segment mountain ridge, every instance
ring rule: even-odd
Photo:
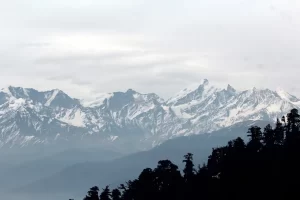
[[[267,89],[252,89],[240,91],[229,85],[225,88],[215,87],[205,78],[198,85],[194,85],[183,90],[166,100],[153,93],[145,94],[129,89],[125,92],[117,92],[99,95],[95,95],[95,100],[88,102],[71,97],[59,89],[40,91],[30,88],[15,87],[11,86],[0,90],[0,147],[6,146],[10,147],[17,146],[23,147],[32,145],[54,143],[61,141],[79,141],[87,139],[99,144],[134,145],[136,149],[145,150],[153,147],[171,138],[215,131],[240,122],[251,120],[263,120],[272,122],[281,117],[291,109],[300,107],[300,99],[280,89],[274,91]]]

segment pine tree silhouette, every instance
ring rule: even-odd
[[[107,186],[103,189],[101,190],[103,190],[100,195],[100,198],[98,199],[103,200],[110,200],[111,193],[109,187],[110,186]]]
[[[186,158],[182,161],[185,163],[185,167],[183,171],[184,173],[184,177],[185,181],[189,181],[187,180],[191,178],[194,176],[195,168],[194,170],[193,158],[193,154],[191,153],[189,153],[185,155],[184,158]]]
[[[277,119],[277,120],[274,131],[275,137],[275,144],[279,145],[283,145],[284,141],[285,137],[284,139],[285,134],[284,131],[284,127],[282,123],[281,123],[279,119]],[[283,122],[285,122],[285,118],[283,116]]]
[[[121,193],[119,189],[113,189],[111,193],[111,199],[114,200],[121,200]]]
[[[269,123],[265,128],[263,134],[263,144],[267,146],[268,147],[272,148],[272,147],[275,143],[275,133],[271,125]]]
[[[99,200],[98,193],[99,192],[99,188],[96,186],[93,187],[89,189],[91,190],[88,191],[88,195],[83,199],[85,200]]]

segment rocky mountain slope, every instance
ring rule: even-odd
[[[200,84],[185,89],[166,101],[155,94],[141,94],[131,89],[125,92],[116,92],[95,97],[94,101],[88,102],[76,99],[59,90],[54,90],[42,92],[32,89],[16,87],[3,88],[0,92],[0,147],[20,147],[69,142],[82,142],[87,140],[103,144],[126,144],[141,149],[148,149],[162,142],[175,137],[210,132],[241,122],[250,120],[255,121],[260,120],[273,121],[285,114],[291,109],[300,107],[300,99],[287,93],[282,90],[272,91],[268,89],[253,89],[242,91],[237,91],[230,85],[226,88],[217,88],[210,84],[208,80],[203,80]]]

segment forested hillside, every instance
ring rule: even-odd
[[[293,109],[287,116],[277,120],[274,129],[271,125],[267,125],[263,130],[260,127],[254,126],[248,129],[249,142],[239,138],[231,141],[225,146],[214,148],[206,163],[197,167],[193,165],[193,153],[188,153],[184,156],[183,161],[185,165],[183,172],[179,171],[178,167],[169,160],[161,160],[155,169],[148,168],[143,170],[137,179],[129,181],[115,189],[112,189],[108,186],[100,191],[97,186],[91,188],[86,196],[83,200],[135,200],[200,199],[252,199],[294,199],[298,197],[298,190],[300,176],[299,172],[300,164],[299,160],[300,150],[300,116],[297,109]]]

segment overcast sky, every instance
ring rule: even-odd
[[[216,84],[224,86],[228,83],[239,89],[250,88],[254,86],[275,89],[278,85],[291,93],[300,96],[300,0],[294,0],[143,0],[1,0],[0,13],[0,86],[4,87],[8,85],[30,87],[42,90],[58,88],[77,98],[89,97],[95,92],[126,91],[129,87],[144,93],[154,92],[166,98],[191,84],[196,83],[205,78]]]

